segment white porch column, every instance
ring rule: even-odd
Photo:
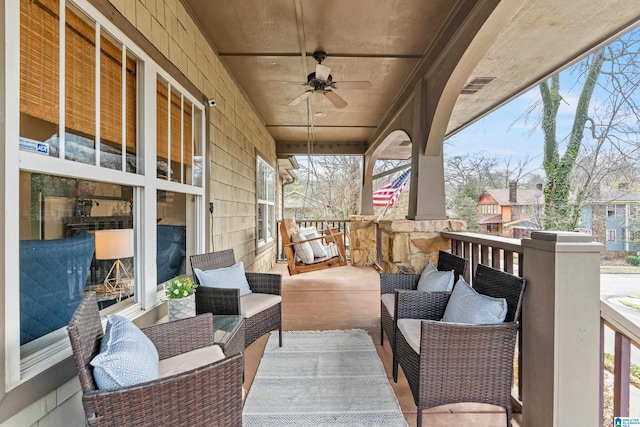
[[[600,374],[599,356],[600,344],[599,320],[600,254],[604,246],[591,241],[591,236],[577,233],[561,232],[533,232],[530,239],[523,239],[524,275],[527,281],[524,297],[522,317],[522,377],[523,427],[552,427],[598,425]]]

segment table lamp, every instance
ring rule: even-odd
[[[131,283],[133,279],[120,259],[133,257],[134,253],[133,234],[133,229],[112,229],[110,230],[95,230],[96,253],[96,259],[103,260],[115,260],[104,281],[105,292],[112,294],[117,294],[119,300],[122,296],[123,292],[128,293]]]

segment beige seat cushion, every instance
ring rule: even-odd
[[[394,318],[395,312],[395,294],[382,294],[381,296],[381,300],[382,304],[386,307],[387,311],[392,319]]]
[[[225,356],[220,346],[215,345],[213,346],[205,347],[194,350],[165,359],[159,360],[159,378],[162,378],[178,374],[224,359]]]
[[[259,313],[280,303],[282,299],[280,295],[264,294],[254,292],[254,293],[240,297],[241,308],[242,314],[245,318],[249,318]]]
[[[421,328],[422,319],[400,319],[397,323],[398,328],[404,337],[407,342],[416,353],[420,354]]]

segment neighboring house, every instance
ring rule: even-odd
[[[536,219],[544,201],[542,189],[517,189],[517,182],[511,182],[508,189],[486,189],[478,199],[478,206],[480,233],[518,238],[529,237],[531,232],[540,228]]]
[[[587,232],[593,236],[593,240],[606,245],[607,252],[640,252],[640,241],[638,220],[640,212],[640,192],[629,191],[626,185],[620,183],[619,190],[603,191],[590,203],[582,208],[581,223],[577,231]]]

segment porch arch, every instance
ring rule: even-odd
[[[410,133],[405,130],[397,129],[392,131],[388,134],[371,154],[365,154],[364,158],[363,175],[363,179],[361,195],[361,214],[366,215],[373,215],[373,192],[372,188],[373,184],[373,173],[376,161],[380,159],[381,154],[385,151],[385,149],[401,141],[407,140],[412,141]]]

